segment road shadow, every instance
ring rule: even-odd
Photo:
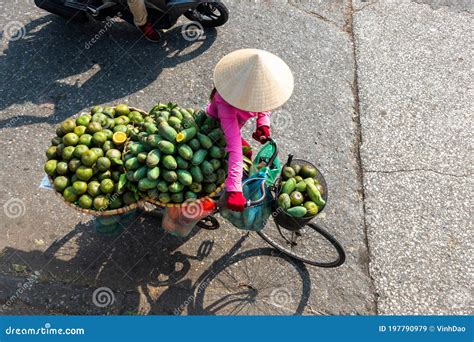
[[[216,29],[208,29],[202,37],[194,41],[184,39],[181,33],[181,27],[177,26],[163,34],[162,42],[155,44],[146,41],[137,30],[121,20],[110,25],[102,23],[71,23],[67,25],[63,19],[52,15],[47,15],[32,21],[25,25],[25,35],[20,39],[10,41],[0,57],[0,75],[3,85],[0,98],[0,111],[20,105],[31,103],[49,113],[38,115],[33,112],[23,112],[0,120],[0,127],[20,127],[25,125],[43,123],[55,124],[85,108],[97,104],[105,103],[137,92],[156,80],[164,69],[174,67],[199,56],[213,44],[217,36]]]
[[[116,293],[126,293],[128,300],[98,312],[92,301],[86,298],[81,307],[75,308],[73,314],[96,313],[174,315],[209,315],[266,314],[297,315],[302,313],[308,301],[311,287],[310,275],[304,264],[291,260],[270,248],[262,248],[240,251],[249,234],[242,236],[229,249],[202,272],[195,262],[206,262],[214,248],[215,241],[198,235],[202,232],[198,226],[186,237],[177,237],[162,231],[160,219],[144,214],[128,225],[119,236],[105,236],[96,233],[92,222],[77,224],[72,231],[55,241],[43,252],[37,250],[24,251],[9,247],[2,251],[1,273],[12,273],[12,265],[25,265],[30,273],[37,272],[44,283],[62,283],[74,287],[88,287],[92,290],[103,287],[110,288]],[[186,248],[186,253],[177,249],[187,243]]]

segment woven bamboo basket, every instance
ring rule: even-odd
[[[130,205],[121,208],[110,210],[97,210],[85,209],[73,203],[66,201],[62,195],[62,194],[53,189],[54,193],[68,206],[80,212],[88,215],[92,215],[96,217],[106,217],[118,215],[122,215],[140,207],[144,205],[145,201],[142,199]],[[148,113],[140,109],[133,107],[129,107],[131,111],[136,111],[140,112],[144,116],[148,116]],[[71,117],[74,118],[83,114],[89,114],[87,113],[79,113]],[[48,176],[50,183],[53,184],[53,180],[52,177]],[[124,150],[125,152],[125,145]]]

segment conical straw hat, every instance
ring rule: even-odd
[[[258,112],[272,110],[281,106],[289,99],[293,91],[294,81],[291,71],[286,63],[278,57],[266,51],[255,49],[241,49],[233,52],[223,57],[216,66],[214,72],[214,83],[216,88],[219,93],[228,103],[237,108],[245,111]]]

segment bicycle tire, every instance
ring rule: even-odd
[[[333,268],[337,267],[341,265],[345,262],[346,256],[344,250],[341,245],[336,239],[336,238],[329,233],[325,230],[317,225],[313,223],[309,223],[305,225],[312,228],[327,240],[334,248],[338,254],[338,258],[336,260],[329,262],[321,262],[309,259],[298,254],[289,251],[283,246],[264,233],[264,230],[257,232],[260,237],[266,242],[279,251],[284,254],[290,257],[303,262],[310,265],[325,268]]]

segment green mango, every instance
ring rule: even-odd
[[[295,190],[296,186],[296,180],[293,178],[289,178],[282,187],[281,192],[284,193],[290,194]]]
[[[200,149],[194,153],[191,163],[196,166],[201,164],[204,160],[208,152],[208,151],[204,149]]]
[[[146,169],[148,170],[146,175],[148,179],[153,180],[157,180],[159,178],[160,174],[160,168],[156,166],[156,167],[150,169]]]
[[[146,158],[146,164],[149,168],[153,168],[157,166],[158,166],[159,163],[161,158],[161,153],[159,149],[154,149],[149,152]]]
[[[291,206],[291,202],[290,197],[287,193],[283,193],[278,197],[277,201],[280,207],[281,207],[284,209],[289,209]]]
[[[171,155],[166,155],[162,160],[162,164],[166,169],[171,170],[176,170],[178,166],[177,165],[176,159]]]
[[[293,217],[300,218],[305,216],[307,212],[307,209],[303,206],[296,206],[298,207],[293,207],[286,210],[286,211],[289,215]]]
[[[193,180],[192,174],[189,172],[185,170],[177,170],[178,179],[180,183],[186,186],[188,186],[192,184]]]
[[[315,184],[308,184],[307,187],[307,193],[311,200],[319,207],[323,207],[325,204],[325,202],[321,195],[321,194]]]
[[[193,158],[193,150],[188,145],[184,144],[182,144],[178,149],[178,153],[180,156],[186,160],[192,160]]]
[[[172,155],[175,153],[176,149],[175,145],[172,143],[168,141],[163,140],[159,142],[157,146],[159,150],[163,153],[168,155]]]

